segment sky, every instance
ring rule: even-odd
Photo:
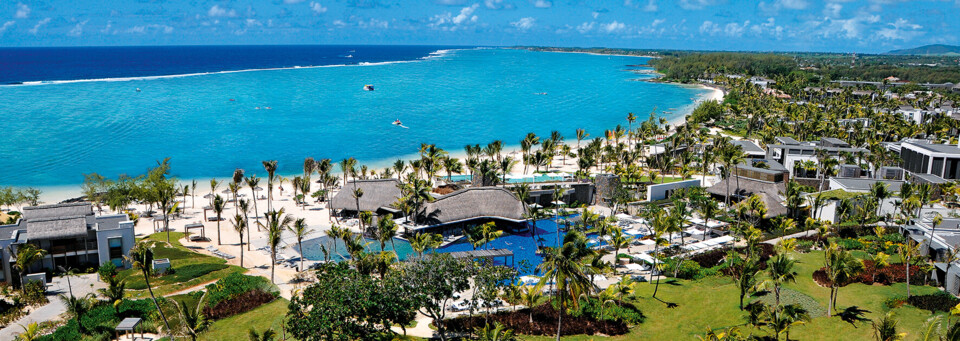
[[[960,0],[765,0],[761,1],[721,0],[391,0],[87,0],[0,1],[0,46],[211,45],[240,44],[377,44],[497,46],[525,45],[704,50],[806,51],[871,53],[931,44],[960,44]]]

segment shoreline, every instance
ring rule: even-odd
[[[542,52],[565,53],[572,53],[593,55],[602,56],[609,56],[632,57],[650,58],[652,59],[661,58],[663,57],[651,55],[634,55],[626,54],[610,53],[592,52],[588,51],[558,50],[552,50],[543,48],[531,47],[505,47],[511,49],[517,49],[526,50],[534,52]]]

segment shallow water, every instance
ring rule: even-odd
[[[195,76],[11,86],[0,87],[0,114],[4,118],[0,142],[4,167],[0,167],[0,185],[29,186],[56,186],[82,183],[82,173],[96,172],[112,178],[120,174],[139,174],[159,160],[171,156],[174,175],[182,178],[229,177],[236,167],[264,175],[260,160],[277,159],[282,173],[299,173],[304,157],[340,159],[354,157],[364,164],[382,165],[398,157],[414,153],[424,141],[458,153],[464,145],[502,139],[507,146],[515,145],[529,131],[545,136],[555,129],[572,139],[577,128],[585,128],[594,137],[603,136],[602,131],[624,123],[628,111],[644,118],[654,109],[678,108],[667,119],[682,116],[696,97],[706,94],[705,90],[637,81],[651,76],[631,73],[626,65],[645,63],[645,58],[496,49],[455,50],[440,56],[406,62],[207,74]],[[363,84],[374,84],[376,91],[363,91]],[[397,118],[409,129],[390,125]]]

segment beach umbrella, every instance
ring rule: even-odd
[[[532,208],[541,208],[544,207],[538,204],[535,203],[528,205]]]
[[[253,189],[256,191],[260,191],[265,190],[262,187],[258,186]]]
[[[209,193],[207,194],[202,197],[207,198],[209,199],[214,197],[214,194],[213,193]]]
[[[552,204],[556,206],[565,205],[566,203],[562,201],[558,200],[557,201],[553,201]]]
[[[225,194],[229,194],[233,192],[228,189],[226,189],[221,192],[221,193]]]

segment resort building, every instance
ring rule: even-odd
[[[734,145],[740,146],[747,158],[764,158],[767,152],[761,147],[752,141],[748,140],[735,140],[730,142]]]
[[[811,170],[803,165],[809,161],[814,165],[818,164],[817,153],[818,150],[823,150],[830,156],[834,158],[839,158],[842,152],[865,155],[869,154],[869,150],[862,148],[852,148],[849,143],[835,138],[823,138],[819,141],[811,142],[801,142],[789,137],[776,137],[777,144],[769,144],[767,147],[767,153],[766,158],[774,160],[792,170],[793,177],[800,178],[816,178],[816,170]]]
[[[829,190],[834,190],[838,189],[853,193],[867,193],[877,183],[883,183],[887,185],[888,191],[895,192],[899,192],[904,181],[894,180],[868,179],[838,178],[831,178],[829,181]]]
[[[30,273],[56,270],[58,266],[83,269],[95,267],[107,262],[112,262],[120,268],[127,265],[123,258],[135,244],[134,223],[124,214],[96,216],[90,202],[81,202],[27,207],[22,209],[23,216],[16,224],[0,226],[0,252],[2,256],[0,280],[8,282],[15,282],[16,271],[12,269],[11,262],[15,259],[17,246],[29,243],[47,251],[47,257],[30,267]]]
[[[732,201],[739,201],[747,198],[755,194],[760,196],[768,208],[768,216],[774,216],[788,213],[780,194],[786,192],[786,182],[789,178],[789,172],[784,166],[774,160],[762,159],[750,159],[733,168],[730,176],[709,187],[706,191],[718,198],[725,198],[729,194]]]
[[[960,295],[960,262],[946,263],[946,255],[960,247],[960,219],[948,218],[943,219],[942,223],[934,227],[931,220],[916,221],[900,228],[902,234],[920,245],[920,254],[925,255],[931,255],[935,262],[934,276],[946,291],[954,295]],[[931,230],[935,233],[931,241]]]
[[[952,145],[925,143],[918,141],[909,141],[901,144],[900,149],[900,155],[904,169],[912,175],[922,178],[927,175],[949,180],[960,179],[960,149],[956,145]],[[939,181],[932,178],[930,182]]]
[[[341,215],[356,216],[358,211],[367,211],[375,213],[378,215],[392,213],[395,217],[403,213],[393,206],[401,196],[400,183],[397,179],[392,178],[390,179],[377,179],[357,180],[349,181],[331,200],[329,206],[332,212],[336,211]],[[359,198],[355,197],[355,189],[362,193]]]
[[[502,187],[473,187],[459,190],[443,196],[425,204],[418,216],[417,221],[419,225],[407,228],[409,233],[439,233],[445,236],[461,234],[464,227],[483,224],[490,221],[496,222],[499,229],[510,231],[516,231],[526,229],[526,205],[516,197],[514,193]]]

